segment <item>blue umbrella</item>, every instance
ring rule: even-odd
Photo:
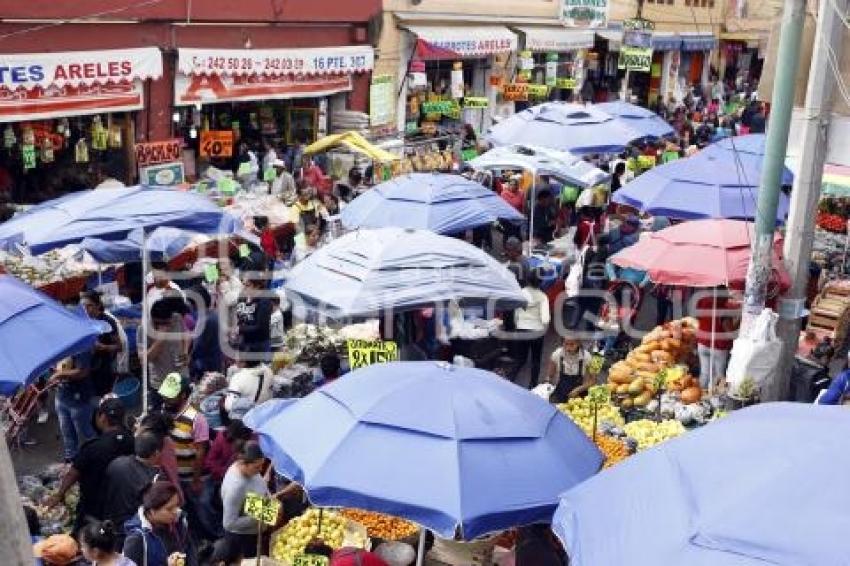
[[[75,313],[12,276],[0,275],[0,395],[10,396],[19,387],[45,372],[51,365],[61,359],[90,349],[100,334],[109,328],[100,323]]]
[[[98,238],[85,238],[79,245],[97,261],[103,263],[123,263],[141,260],[144,234],[143,229],[136,229],[129,233],[125,239],[119,240],[105,240]],[[161,227],[153,230],[148,236],[146,247],[152,261],[168,261],[180,253],[192,241],[192,234],[179,229],[167,227]]]
[[[458,175],[434,173],[415,173],[401,176],[376,186],[357,198],[344,208],[340,216],[343,225],[349,228],[371,228],[396,227],[428,230],[440,234],[450,234],[462,232],[470,228],[492,223],[498,220],[521,221],[523,216],[492,191],[478,183]]]
[[[596,473],[602,462],[601,454],[583,432],[553,406],[529,392],[487,371],[432,362],[393,362],[361,368],[297,401],[270,401],[247,413],[244,422],[258,433],[260,445],[280,473],[305,487],[313,504],[362,508],[407,518],[449,539],[459,533],[465,540],[518,525],[550,521],[560,490],[568,489]]]
[[[682,565],[692,566],[843,565],[850,554],[850,491],[847,487],[847,471],[850,467],[850,412],[845,408],[783,403],[772,403],[749,408],[635,456],[602,473],[563,495],[552,526],[566,547],[572,566],[639,566]]]
[[[632,143],[644,139],[668,135],[673,132],[672,128],[659,128],[655,122],[651,122],[651,128],[640,129],[649,121],[614,116],[592,105],[583,105],[551,102],[535,106],[505,119],[491,128],[486,137],[493,145],[530,144],[580,154],[605,153],[619,153]]]
[[[304,307],[336,319],[372,317],[388,310],[402,312],[456,300],[463,305],[486,305],[501,309],[510,310],[526,304],[526,300],[513,274],[485,252],[461,240],[438,235],[429,231],[394,228],[382,228],[348,233],[313,253],[290,271],[285,287],[288,298],[296,308]]]
[[[594,107],[623,120],[630,124],[633,128],[644,134],[645,137],[653,138],[659,138],[673,134],[671,126],[659,116],[650,110],[624,101],[614,101],[610,102],[595,104]]]
[[[204,196],[172,189],[137,187],[82,191],[43,203],[0,225],[0,248],[19,244],[27,246],[35,255],[72,243],[77,243],[88,237],[110,240],[126,239],[133,230],[142,229],[149,231],[162,225],[200,233],[229,233],[235,231],[239,221],[226,213]]]
[[[689,158],[676,160],[653,168],[642,174],[614,193],[612,200],[651,214],[668,216],[679,219],[724,218],[751,220],[756,218],[758,195],[763,154],[763,135],[751,135],[726,139],[711,145]],[[789,208],[789,198],[781,193],[777,213],[777,222],[782,223],[787,215]],[[783,184],[789,184],[794,180],[787,168],[783,175]]]

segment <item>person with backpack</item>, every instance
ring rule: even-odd
[[[197,566],[197,554],[194,550],[185,516],[180,507],[180,497],[178,489],[171,482],[157,481],[149,485],[142,498],[142,504],[137,513],[125,523],[126,536],[123,547],[123,555],[133,561],[139,566]]]

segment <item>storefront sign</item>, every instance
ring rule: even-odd
[[[629,47],[623,46],[620,51],[618,63],[618,68],[623,69],[645,72],[651,70],[652,60],[653,49],[649,48]]]
[[[162,141],[139,143],[135,144],[135,156],[137,167],[143,167],[164,163],[179,161],[182,159],[182,143],[180,139],[173,139]]]
[[[140,168],[140,184],[147,186],[174,186],[179,185],[185,182],[184,163],[181,161],[179,162],[166,163]]]
[[[502,96],[504,101],[508,102],[527,101],[529,93],[528,91],[529,85],[526,83],[513,83],[511,84],[504,84],[502,91]]]
[[[372,78],[370,89],[369,109],[370,113],[370,126],[374,127],[380,125],[387,124],[393,121],[395,107],[393,77],[390,75],[379,75]]]
[[[283,75],[275,76],[269,75],[253,76],[203,75],[185,75],[179,72],[175,78],[175,105],[192,105],[198,103],[213,103],[227,101],[243,101],[321,97],[352,90],[351,77],[347,75]]]
[[[347,346],[349,361],[349,365],[352,370],[374,364],[395,361],[399,359],[398,347],[396,343],[391,341],[373,340],[347,340]]]
[[[575,89],[577,86],[577,80],[574,78],[558,78],[556,84],[556,88],[569,89]]]
[[[527,87],[528,96],[532,98],[544,98],[548,96],[549,91],[549,87],[545,85],[529,84]]]
[[[489,99],[486,97],[465,97],[463,101],[463,105],[464,109],[474,109],[487,108],[489,105]]]
[[[233,147],[234,135],[232,130],[209,130],[201,133],[200,144],[200,156],[204,157],[223,158],[233,157]]]
[[[239,50],[203,49],[180,48],[178,54],[178,74],[193,75],[266,76],[347,74],[371,71],[374,63],[374,52],[371,46],[341,46],[320,48],[260,50],[251,49]]]
[[[576,28],[602,28],[607,26],[607,22],[609,6],[608,0],[561,0],[560,13],[560,20],[564,26]]]
[[[466,25],[462,26],[428,25],[405,25],[406,29],[416,36],[419,41],[425,43],[424,49],[418,49],[424,59],[441,59],[461,57],[478,57],[502,53],[508,53],[516,51],[518,45],[517,36],[506,27],[494,25]]]
[[[280,512],[281,504],[277,499],[269,497],[264,497],[255,493],[248,492],[245,497],[244,507],[243,510],[245,515],[265,524],[272,526],[276,524]]]

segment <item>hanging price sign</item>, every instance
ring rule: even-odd
[[[443,114],[450,113],[454,109],[455,105],[454,101],[449,101],[439,101],[425,102],[421,104],[421,111],[425,114]]]
[[[529,84],[528,87],[528,96],[534,98],[544,98],[548,95],[549,87],[545,85]]]
[[[305,554],[294,557],[293,566],[328,566],[330,562],[328,558],[321,555]]]
[[[526,83],[513,83],[503,85],[502,96],[505,102],[527,101],[529,94],[528,87],[530,86]]]
[[[489,106],[489,102],[488,98],[484,97],[465,97],[463,101],[463,105],[465,109],[471,109],[486,108]]]
[[[649,48],[623,46],[621,49],[618,62],[618,68],[621,69],[646,72],[651,70],[653,50]]]
[[[556,82],[556,87],[564,89],[575,89],[577,86],[577,80],[573,78],[558,78]]]
[[[391,361],[395,361],[399,359],[398,347],[396,343],[391,341],[371,340],[348,340],[347,345],[349,360],[349,365],[352,370],[377,363],[383,363]]]
[[[32,169],[36,167],[36,153],[35,146],[31,144],[27,144],[22,146],[22,153],[23,169],[26,170]]]
[[[210,130],[201,133],[200,148],[200,155],[204,157],[223,158],[232,157],[233,153],[234,134],[233,130]]]
[[[275,499],[261,496],[255,493],[247,493],[246,496],[243,510],[246,515],[256,520],[269,525],[276,525],[281,505],[279,501]]]

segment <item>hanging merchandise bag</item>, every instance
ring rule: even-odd
[[[89,155],[88,146],[84,138],[80,138],[75,145],[75,163],[89,163]]]
[[[782,349],[782,343],[777,337],[775,329],[778,317],[771,309],[765,308],[754,321],[748,335],[739,337],[734,341],[726,374],[726,379],[729,393],[734,397],[742,397],[741,389],[745,381],[751,380],[757,392],[771,378],[777,369]]]

